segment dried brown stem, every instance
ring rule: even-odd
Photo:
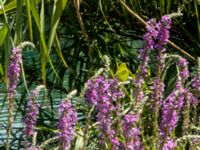
[[[76,14],[77,16],[78,22],[82,31],[82,33],[84,37],[85,38],[88,45],[89,53],[90,55],[92,52],[92,46],[90,41],[86,30],[81,16],[80,9],[80,0],[72,0],[74,1],[74,5],[76,10]]]

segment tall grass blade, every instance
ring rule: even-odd
[[[51,27],[48,43],[48,52],[49,54],[54,38],[55,38],[56,30],[57,29],[60,18],[63,12],[65,7],[68,0],[56,0],[54,4],[54,7],[51,20]]]
[[[167,0],[167,14],[169,14],[171,9],[171,0]]]
[[[29,34],[29,38],[32,43],[33,41],[33,35],[32,24],[32,20],[30,6],[30,0],[26,0],[26,7],[28,22]]]
[[[197,2],[198,1],[194,0],[194,4],[196,16],[197,26],[198,34],[198,38],[200,42],[200,23],[199,16],[199,12],[197,4]]]
[[[160,5],[158,6],[160,6],[160,10],[161,16],[165,13],[165,1],[163,0],[159,0]]]
[[[15,46],[19,45],[22,41],[22,25],[23,17],[22,13],[23,9],[23,0],[17,0],[17,5],[16,20],[16,26],[15,31],[14,44]]]
[[[59,77],[59,76],[56,71],[54,67],[51,59],[48,53],[47,44],[46,46],[45,38],[42,32],[42,30],[40,24],[40,18],[38,13],[36,9],[33,1],[31,1],[31,12],[32,14],[38,29],[40,33],[40,38],[43,51],[42,49],[41,54],[42,59],[41,62],[43,66],[42,71],[43,74],[42,75],[43,81],[45,85],[46,81],[46,73],[45,69],[46,70],[44,66],[46,66],[46,61],[45,57],[46,57],[48,61],[50,64],[50,65],[54,72],[58,79]]]

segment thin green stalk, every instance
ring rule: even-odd
[[[164,8],[165,4],[165,0],[159,0],[160,5],[160,9],[161,17],[165,12],[165,6]]]
[[[25,75],[25,73],[23,65],[23,60],[22,63],[20,65],[22,73],[22,76],[25,88],[28,94],[30,94],[29,91],[26,80]]]

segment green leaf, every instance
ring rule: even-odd
[[[3,77],[4,74],[2,65],[0,63],[0,73]]]
[[[127,67],[125,63],[122,63],[118,68],[116,74],[115,75],[117,78],[118,79],[121,81],[127,81],[127,80],[129,76],[129,69],[128,71]]]
[[[2,46],[8,31],[8,29],[6,25],[2,25],[4,26],[0,29],[0,48]]]
[[[12,10],[17,8],[17,0],[14,0],[8,3],[9,4],[4,5],[4,10],[3,12],[3,8],[0,7],[0,15],[4,13],[5,10],[5,14],[6,13],[10,11],[12,11]],[[38,3],[42,0],[36,0],[36,3]],[[29,1],[30,1],[31,0],[29,0]],[[24,2],[24,4],[25,4],[25,3]]]
[[[84,137],[83,139],[84,134],[81,128],[79,128],[79,131],[77,133],[77,137],[75,145],[74,150],[80,150],[84,148]]]
[[[60,44],[58,39],[57,34],[56,34],[54,42],[55,44],[55,48],[58,55],[67,69],[68,66],[62,54],[61,47],[60,49]]]
[[[17,7],[17,2],[18,1],[14,0],[9,3],[5,5],[4,6],[5,13],[14,9]],[[0,10],[0,14],[3,14],[4,12],[2,7]]]
[[[21,21],[23,21],[23,13],[22,15],[23,9],[23,0],[17,0],[17,5],[16,20],[16,24],[15,33],[14,42],[15,46],[19,45],[22,41],[22,28]]]

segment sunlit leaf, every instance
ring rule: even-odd
[[[117,69],[117,71],[115,75],[117,78],[118,79],[122,81],[126,81],[128,79],[129,75],[129,69],[128,71],[127,67],[125,63],[122,63]]]

